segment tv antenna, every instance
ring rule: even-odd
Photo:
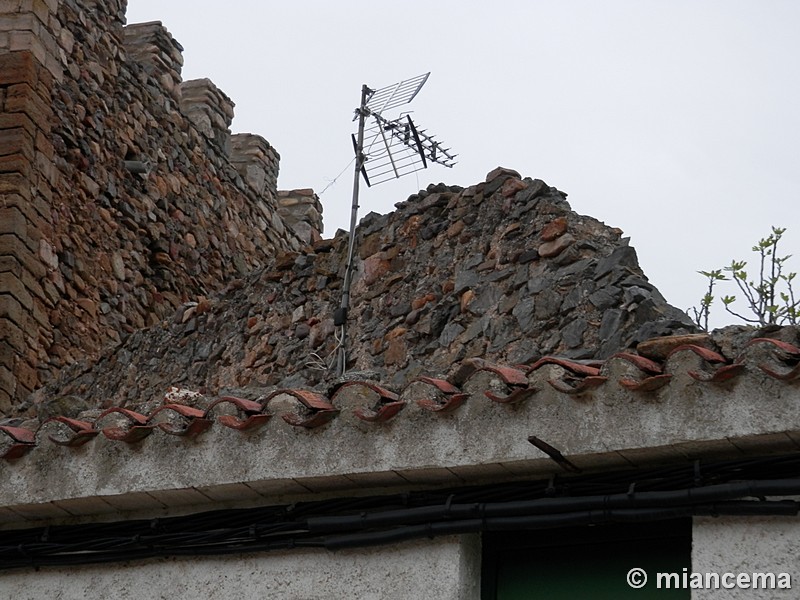
[[[334,315],[334,326],[341,328],[337,356],[337,372],[340,377],[346,373],[347,353],[347,337],[346,324],[349,310],[359,198],[359,185],[361,176],[369,187],[425,169],[429,163],[437,163],[450,168],[454,166],[456,156],[425,130],[417,127],[407,112],[389,119],[384,113],[409,103],[415,98],[429,77],[429,72],[373,91],[366,85],[362,85],[360,106],[355,110],[354,121],[358,120],[358,131],[352,137],[355,154],[355,164],[347,265],[340,306]]]

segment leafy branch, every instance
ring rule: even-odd
[[[758,242],[752,249],[758,256],[758,270],[756,279],[750,279],[746,270],[747,262],[734,260],[726,268],[709,271],[699,271],[708,281],[708,289],[700,302],[700,308],[692,307],[693,319],[697,325],[707,330],[711,306],[715,298],[713,294],[715,283],[722,281],[733,281],[742,295],[752,315],[743,315],[733,309],[732,305],[738,298],[734,295],[725,295],[719,299],[728,313],[746,322],[763,326],[789,324],[796,325],[800,311],[800,300],[796,299],[792,281],[797,277],[795,272],[784,273],[787,261],[792,255],[779,257],[777,253],[778,245],[786,229],[772,226],[772,233]],[[726,276],[723,271],[731,275]]]

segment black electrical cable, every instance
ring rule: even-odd
[[[677,506],[712,502],[749,496],[792,495],[800,494],[800,479],[792,479],[762,482],[747,482],[663,492],[642,492],[631,495],[625,494],[571,498],[548,498],[502,503],[436,506],[348,516],[309,518],[306,522],[311,533],[325,533],[401,525],[437,520],[467,518],[476,516],[495,517],[565,513],[583,510],[626,508],[630,509],[663,506]]]
[[[743,507],[739,505],[732,506],[729,513],[725,504],[692,506],[683,506],[664,508],[587,511],[549,515],[533,515],[438,522],[400,527],[386,531],[366,532],[330,536],[325,539],[325,547],[331,550],[389,544],[429,537],[484,532],[534,530],[551,529],[608,523],[632,523],[671,519],[699,515],[750,515],[773,516],[798,515],[798,504],[791,501],[792,506],[780,501],[778,506],[757,502],[762,506]]]
[[[448,534],[498,530],[547,528],[600,522],[649,520],[694,515],[797,515],[799,504],[791,500],[767,501],[764,497],[800,495],[800,455],[783,456],[594,474],[587,476],[553,477],[543,480],[352,498],[346,498],[249,509],[221,510],[178,517],[0,531],[0,569],[35,566],[70,565],[169,556],[230,554],[307,547],[349,547]]]

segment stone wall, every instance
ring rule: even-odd
[[[498,363],[530,365],[544,355],[557,355],[576,360],[600,360],[655,336],[695,332],[687,314],[669,305],[641,272],[635,252],[618,230],[571,210],[563,193],[540,180],[524,178],[512,170],[496,169],[483,182],[467,188],[434,184],[407,199],[388,215],[366,214],[358,228],[347,345],[348,370],[369,371],[367,377],[399,390],[419,375],[452,375],[462,360],[476,358]],[[120,405],[131,407],[159,399],[170,386],[238,395],[258,394],[270,387],[326,389],[336,378],[335,363],[340,332],[334,325],[334,314],[340,303],[348,249],[348,234],[317,242],[305,252],[286,252],[215,295],[186,302],[162,326],[135,333],[112,352],[106,353],[90,371],[75,367],[64,371],[58,381],[42,389],[25,410],[34,415],[40,403],[68,395],[77,403],[71,408],[59,406],[58,411],[80,411],[82,407]]]
[[[277,251],[298,250],[310,239],[306,227],[295,233],[278,213],[277,192],[278,155],[261,136],[230,136],[233,102],[209,80],[181,81],[182,48],[159,22],[124,27],[126,0],[13,0],[0,6],[0,274],[0,411],[7,411],[62,367],[120,341],[133,331],[156,324],[185,302],[205,295],[267,262]]]
[[[316,194],[310,189],[297,189],[295,190],[283,190],[278,192],[278,211],[287,226],[293,229],[306,243],[310,244],[321,240],[321,234],[323,230],[322,212],[323,208]]]
[[[47,261],[53,259],[43,235],[44,226],[50,219],[56,171],[52,164],[54,153],[51,137],[52,120],[51,91],[63,74],[54,29],[56,1],[5,2],[0,17],[0,410],[9,408],[14,400],[25,396],[39,384],[39,375],[36,370],[44,356],[38,351],[52,339],[49,312],[57,296],[44,285],[47,273]]]

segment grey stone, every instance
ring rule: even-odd
[[[403,302],[396,304],[392,305],[389,312],[392,317],[404,316],[410,313],[412,309],[410,302]]]
[[[613,306],[617,303],[622,291],[621,289],[615,286],[608,286],[598,290],[589,296],[589,300],[598,310],[604,310]]]
[[[482,264],[485,260],[484,254],[480,253],[470,255],[467,259],[465,259],[461,267],[466,270],[473,269],[477,267]]]
[[[487,311],[497,306],[498,302],[503,294],[502,290],[496,286],[485,286],[479,291],[474,300],[470,303],[469,308],[470,312],[479,315],[483,315]]]
[[[663,319],[661,320],[647,322],[640,326],[631,337],[628,345],[635,345],[655,337],[693,333],[697,332],[698,328],[693,325],[684,323],[677,320]]]
[[[530,294],[537,294],[548,288],[552,286],[552,281],[545,277],[537,277],[528,281],[527,290]]]
[[[509,268],[507,268],[498,271],[494,271],[484,278],[487,283],[494,283],[505,280],[511,276],[513,272],[513,270]]]
[[[463,336],[463,340],[465,344],[473,340],[482,335],[487,325],[486,320],[487,317],[481,318],[483,319],[473,321],[466,330]]]
[[[603,315],[600,327],[598,334],[601,341],[607,340],[622,327],[625,320],[625,312],[620,309],[609,309]]]
[[[535,322],[535,302],[533,297],[526,297],[518,302],[512,311],[512,315],[515,317],[520,329],[524,332],[529,332],[533,329]]]
[[[575,287],[566,295],[561,307],[564,312],[570,311],[578,307],[582,303],[586,293],[586,291],[580,287]]]
[[[580,317],[570,322],[562,331],[562,338],[567,348],[575,348],[581,346],[583,343],[583,337],[588,327],[588,323],[584,318]]]
[[[640,303],[651,298],[650,290],[637,286],[633,286],[625,288],[623,296],[623,301],[625,304]]]
[[[474,289],[480,281],[481,277],[477,272],[470,270],[463,270],[456,274],[454,292],[458,295],[469,289]]]
[[[594,279],[599,279],[614,270],[625,269],[625,268],[638,269],[638,260],[635,249],[629,246],[623,246],[617,248],[608,256],[599,260],[594,273]]]
[[[547,289],[536,295],[536,306],[535,310],[536,318],[540,320],[546,320],[557,315],[560,309],[562,298],[556,289]]]
[[[457,323],[449,323],[444,328],[439,338],[439,344],[444,347],[450,346],[465,330],[463,326]]]
[[[514,200],[518,203],[534,205],[537,203],[531,201],[536,200],[543,195],[549,192],[549,186],[543,181],[539,179],[531,180],[527,177],[524,181],[529,184],[527,188],[517,193]]]
[[[558,271],[558,280],[559,284],[572,283],[577,277],[585,277],[586,274],[592,267],[596,263],[595,259],[591,259],[587,258],[573,262]]]

